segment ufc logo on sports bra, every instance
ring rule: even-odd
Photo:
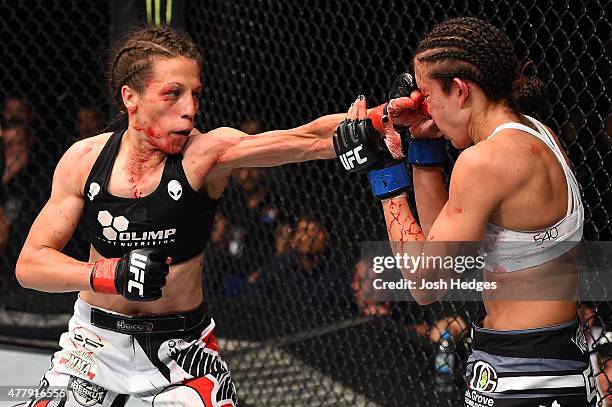
[[[360,145],[352,150],[350,150],[345,153],[340,155],[340,160],[346,170],[354,169],[354,161],[361,165],[367,162],[367,157],[364,158],[360,157],[359,152],[363,149],[363,145]]]
[[[128,285],[127,287],[129,292],[133,294],[133,288],[138,289],[140,295],[142,298],[144,289],[143,285],[144,281],[144,271],[146,264],[147,257],[141,254],[136,253],[132,253],[130,257],[130,273],[134,273],[134,277],[128,281]]]

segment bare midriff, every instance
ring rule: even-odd
[[[576,301],[497,301],[485,303],[487,314],[483,322],[483,327],[496,330],[515,330],[546,327],[556,325],[576,319]]]
[[[578,272],[576,266],[570,262],[571,252],[567,254],[540,266],[514,272],[496,273],[485,273],[485,280],[497,283],[497,289],[491,294],[482,294],[487,315],[483,322],[485,328],[500,330],[512,330],[536,328],[560,324],[577,318],[577,313],[575,297],[577,292],[578,278]]]

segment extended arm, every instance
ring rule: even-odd
[[[203,137],[219,138],[215,144],[217,159],[210,173],[225,173],[235,168],[248,167],[267,167],[318,159],[326,159],[335,157],[332,141],[332,136],[340,121],[344,119],[345,114],[336,114],[321,117],[302,126],[287,130],[276,130],[253,135],[249,135],[233,128],[221,128],[213,130]],[[190,149],[204,148],[204,144],[199,146],[197,140]]]

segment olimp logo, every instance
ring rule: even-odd
[[[103,228],[102,233],[103,237],[98,236],[99,239],[116,246],[132,247],[143,246],[153,246],[162,244],[175,243],[176,228],[165,229],[149,231],[140,231],[136,232],[128,230],[129,226],[129,220],[123,216],[114,217],[110,212],[105,210],[98,213],[97,219]]]

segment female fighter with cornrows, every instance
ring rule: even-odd
[[[116,49],[108,70],[112,95],[119,108],[128,115],[129,128],[79,141],[68,149],[58,164],[54,175],[51,196],[32,226],[16,266],[17,279],[25,287],[50,292],[80,291],[68,329],[60,338],[61,350],[54,355],[51,368],[42,379],[41,386],[68,386],[67,398],[55,400],[56,405],[74,406],[87,405],[120,406],[131,395],[154,405],[214,406],[225,407],[237,405],[235,390],[227,366],[221,358],[214,336],[214,321],[203,312],[202,276],[203,252],[211,231],[215,208],[233,169],[241,167],[264,167],[308,160],[334,157],[330,137],[345,114],[325,116],[295,129],[248,135],[233,128],[219,128],[203,134],[193,128],[202,90],[199,50],[190,38],[166,28],[146,28],[130,33]],[[83,217],[92,240],[89,261],[82,262],[60,253]]]
[[[362,164],[355,165],[352,171],[367,172],[374,193],[382,202],[389,238],[394,253],[414,255],[444,254],[435,242],[482,242],[489,257],[485,266],[485,280],[498,283],[508,295],[503,302],[483,294],[487,317],[473,325],[473,352],[467,361],[465,406],[588,406],[594,403],[594,385],[586,344],[573,298],[576,276],[555,269],[582,238],[584,211],[577,181],[553,131],[525,113],[538,105],[544,86],[537,78],[523,76],[509,38],[490,24],[475,18],[456,18],[439,23],[420,43],[412,60],[418,89],[411,87],[411,77],[404,73],[390,93],[394,98],[388,103],[383,118],[383,138],[375,131],[371,121],[366,119],[365,100],[360,100],[349,110],[348,119],[339,126],[333,143],[339,156],[358,147]],[[414,274],[402,269],[405,277],[418,282],[412,294],[419,303],[426,304],[439,300],[445,290],[420,290],[418,280],[435,281],[448,276],[439,270],[420,268]],[[458,149],[463,149],[454,166],[448,191],[445,186],[442,168],[446,155],[442,134]],[[407,203],[406,190],[410,184],[406,162],[411,164],[414,190],[420,223],[419,227]],[[406,161],[402,160],[400,137],[394,126],[408,126],[413,138],[409,143]]]

